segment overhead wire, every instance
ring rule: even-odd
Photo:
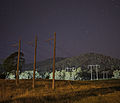
[[[73,55],[69,52],[65,50],[59,46],[59,48],[56,44],[56,49],[60,50],[61,53],[66,54],[71,56]],[[49,42],[50,45],[54,46],[55,45],[51,43],[53,42]]]
[[[38,58],[39,56],[43,58],[47,57],[44,55],[48,55],[49,52],[50,54],[53,50],[52,49],[54,45],[52,41],[54,39],[52,38],[53,39],[49,40],[48,45],[49,43],[50,47],[48,46],[44,46],[42,45],[46,45],[48,44],[44,42],[46,41],[42,41],[42,43],[38,38],[38,42],[37,45],[38,43],[37,47],[38,45],[37,50],[39,53],[36,54],[39,55]],[[34,56],[34,50],[30,50],[28,48],[32,47],[32,49],[34,49],[34,41],[26,41],[28,42],[22,41],[23,44],[26,44],[24,45],[25,49],[21,49],[22,53],[23,51],[27,59],[29,58],[31,62],[32,61],[34,60],[32,59]],[[63,54],[72,56],[70,55],[72,54],[61,47],[57,45],[56,46],[56,50],[60,50],[58,51],[62,53]],[[16,43],[17,41],[14,42],[14,43],[11,41],[9,41],[9,42],[11,46],[12,47],[14,48],[8,48],[6,49],[17,51],[18,49],[18,43]],[[2,49],[3,50],[3,49],[4,48],[0,48],[1,50],[0,49],[0,53]],[[49,38],[50,38],[50,32],[49,34]],[[7,51],[6,54],[8,54],[8,53]],[[50,49],[47,49],[48,48]],[[5,52],[3,51],[4,52],[5,54]]]

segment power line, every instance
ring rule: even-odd
[[[56,46],[57,49],[61,51],[61,53],[70,55],[71,56],[72,56],[70,52],[64,50],[63,48]],[[52,42],[49,42],[49,44],[53,46]]]

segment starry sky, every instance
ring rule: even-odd
[[[34,52],[35,34],[38,38],[37,47],[37,61],[44,60],[53,56],[53,41],[47,42],[45,41],[54,37],[54,32],[56,32],[56,56],[62,57],[66,57],[77,56],[84,53],[92,52],[99,53],[113,57],[120,58],[120,4],[120,0],[0,0],[0,61],[1,61],[14,52],[18,50],[18,42],[21,38],[21,51],[25,53],[26,62],[33,62]]]

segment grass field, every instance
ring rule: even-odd
[[[20,80],[20,83],[18,87],[16,87],[15,82],[15,80],[0,80],[0,103],[120,103],[120,80],[108,80],[90,81],[58,81],[60,80],[55,81],[55,88],[54,92],[51,88],[51,85],[52,81],[50,80],[36,80],[35,85],[35,89],[32,89],[32,80]]]

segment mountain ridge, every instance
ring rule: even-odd
[[[110,56],[106,56],[102,54],[96,53],[84,53],[86,54],[82,54],[78,56],[70,57],[62,58],[64,57],[56,57],[56,69],[65,69],[67,67],[81,67],[83,71],[84,70],[88,70],[88,65],[100,65],[100,69],[101,67],[100,71],[101,71],[105,70],[103,71],[111,70],[120,69],[120,59],[114,58]],[[41,72],[50,71],[52,71],[52,67],[53,59],[51,58],[48,59],[43,61],[37,62],[37,70]],[[26,64],[25,69],[26,67],[31,69],[32,67],[33,69],[33,63],[29,64]]]

